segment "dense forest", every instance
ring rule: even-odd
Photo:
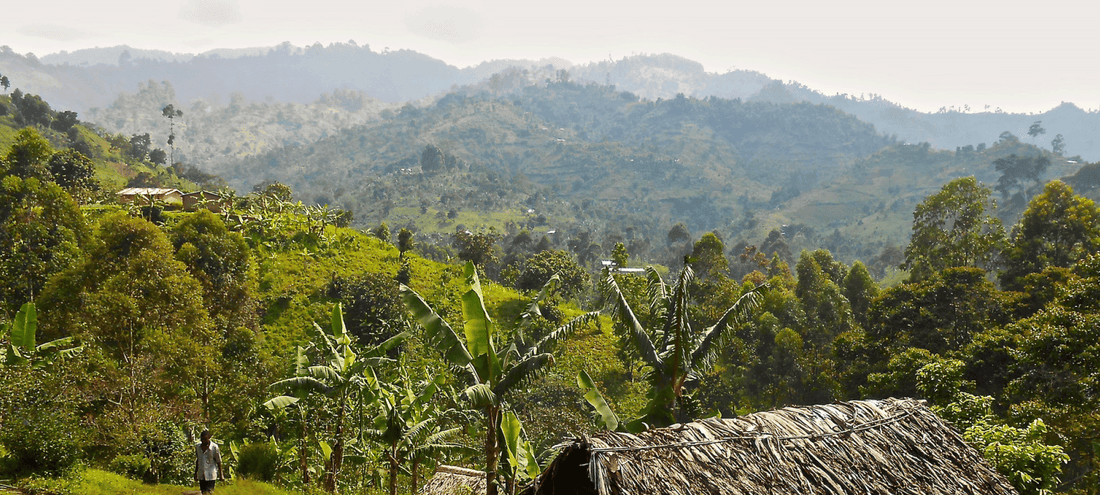
[[[945,151],[896,141],[831,106],[684,97],[649,102],[606,86],[573,83],[564,71],[542,86],[490,81],[420,107],[411,104],[309,144],[260,153],[209,171],[176,162],[145,133],[113,134],[20,90],[0,99],[0,340],[0,476],[29,493],[95,493],[95,483],[189,484],[196,433],[211,429],[237,479],[270,482],[272,492],[412,493],[440,462],[476,468],[507,492],[539,473],[560,440],[609,428],[629,431],[712,416],[731,417],[793,404],[819,404],[858,398],[913,397],[925,399],[1023,493],[1090,493],[1099,485],[1096,429],[1100,268],[1100,210],[1084,195],[1097,193],[1097,164],[1078,164],[1003,132],[996,143]],[[125,185],[199,190],[199,186],[252,183],[190,209],[150,198],[124,204],[114,192]],[[867,192],[851,213],[837,199]],[[161,119],[182,117],[165,105]]]

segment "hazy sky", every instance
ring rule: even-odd
[[[1100,66],[1094,60],[1100,40],[1095,27],[1100,17],[1100,2],[1055,0],[1046,2],[949,0],[899,1],[833,0],[671,2],[576,0],[531,1],[513,0],[466,1],[218,0],[150,1],[146,0],[65,1],[8,1],[0,18],[0,45],[41,56],[58,51],[119,44],[192,53],[213,49],[274,45],[286,41],[298,46],[353,40],[374,50],[410,48],[461,67],[492,59],[561,57],[578,64],[641,53],[673,53],[702,63],[707,71],[720,73],[734,68],[756,70],[785,81],[793,80],[826,93],[875,93],[907,106],[931,112],[943,106],[999,107],[1007,111],[1039,113],[1067,100],[1091,111],[1100,108]]]

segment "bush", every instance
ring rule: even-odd
[[[53,476],[65,474],[78,464],[82,457],[81,440],[79,434],[82,430],[73,413],[65,408],[40,409],[21,408],[15,410],[5,421],[4,428],[0,430],[0,442],[8,452],[6,466],[11,466],[15,472],[10,474],[28,474],[37,473]]]
[[[109,463],[109,471],[126,476],[132,479],[146,480],[150,476],[152,467],[151,462],[145,455],[139,454],[135,455],[118,455]]]
[[[270,482],[275,478],[279,460],[279,455],[276,447],[267,442],[247,444],[239,450],[236,471],[238,475],[261,481]]]

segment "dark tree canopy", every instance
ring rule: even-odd
[[[574,259],[569,253],[559,250],[546,250],[529,257],[524,264],[524,268],[516,282],[516,288],[523,290],[539,290],[555,274],[559,275],[561,281],[560,290],[562,295],[566,298],[570,298],[580,292],[588,283],[589,275]]]
[[[987,213],[987,208],[993,209],[989,196],[991,191],[972,177],[963,177],[950,182],[937,193],[929,196],[915,208],[911,240],[905,251],[906,258],[903,268],[909,270],[913,280],[921,280],[936,272],[947,268],[970,266],[984,266],[991,262],[1004,236],[1004,230],[999,220]]]
[[[1089,253],[1095,252],[1100,243],[1100,212],[1092,200],[1074,194],[1073,189],[1061,181],[1052,181],[1045,186],[1044,191],[1032,200],[1020,221],[1012,230],[1011,242],[1005,251],[1005,270],[1001,275],[1001,282],[1008,288],[1020,288],[1024,276],[1042,271],[1048,267],[1058,267],[1067,268]]]

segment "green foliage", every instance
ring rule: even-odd
[[[1071,187],[1060,181],[1052,181],[1045,186],[1043,192],[1034,198],[1018,224],[1013,228],[1011,243],[1005,250],[1005,269],[1000,278],[1006,288],[1019,289],[1026,275],[1040,272],[1049,267],[1068,267],[1088,253],[1095,252],[1100,243],[1100,211],[1091,200],[1074,194]]]
[[[339,276],[333,279],[328,288],[328,295],[341,301],[345,313],[348,331],[361,345],[377,345],[401,332],[403,328],[402,319],[405,312],[398,289],[398,284],[393,278],[380,273],[367,272],[357,276],[347,277]]]
[[[571,298],[581,292],[588,285],[589,275],[574,259],[570,254],[559,250],[547,250],[533,255],[524,262],[523,269],[516,282],[516,288],[522,290],[536,290],[542,288],[553,276],[557,275],[560,282],[559,286],[560,294],[565,298]]]
[[[242,446],[236,455],[236,474],[250,479],[267,482],[274,481],[281,457],[277,447],[270,442],[256,442]]]
[[[902,268],[910,271],[912,280],[919,281],[943,269],[969,266],[986,267],[990,262],[1005,234],[1000,220],[987,214],[987,209],[992,209],[989,197],[991,191],[972,177],[965,177],[949,182],[937,193],[927,197],[914,211],[912,234],[909,246],[905,250],[906,260]]]
[[[1038,184],[1041,177],[1049,167],[1051,163],[1050,157],[1045,155],[1031,156],[1019,156],[1015,154],[992,161],[995,169],[1002,173],[994,190],[1001,192],[1005,199],[1009,198],[1012,191],[1017,189],[1026,201],[1029,182]]]
[[[57,393],[61,383],[56,377],[23,366],[3,368],[0,374],[0,388],[5,391],[0,400],[0,416],[3,420],[3,426],[0,430],[0,445],[6,453],[5,457],[0,463],[8,475],[19,476],[34,474],[58,476],[65,474],[78,465],[84,456],[85,431],[81,426],[79,417],[72,403]]]
[[[724,277],[730,267],[724,253],[724,245],[720,238],[712,232],[707,232],[694,245],[691,254],[692,261],[691,265],[693,270],[707,279]]]
[[[88,236],[80,210],[70,196],[54,184],[33,178],[22,179],[15,176],[0,178],[0,281],[0,301],[5,311],[13,311],[26,301],[33,300],[40,295],[50,277],[75,263],[80,257],[81,248]]]
[[[1064,452],[1061,446],[1045,444],[1043,440],[1048,433],[1048,427],[1040,420],[1035,420],[1024,428],[980,422],[964,431],[964,438],[982,453],[983,457],[991,462],[1000,473],[1006,476],[1013,485],[1022,494],[1049,495],[1059,483],[1059,475],[1062,470],[1062,465],[1070,459]]]
[[[685,385],[712,367],[726,340],[724,333],[743,324],[760,301],[765,285],[749,288],[724,313],[713,325],[698,333],[692,332],[688,314],[688,291],[695,275],[689,266],[684,266],[675,285],[669,288],[651,267],[647,271],[653,311],[659,316],[653,320],[654,329],[646,329],[638,319],[613,275],[605,273],[602,289],[619,331],[629,336],[631,345],[648,368],[646,378],[650,385],[649,400],[643,418],[646,423],[656,426],[686,421],[690,418],[685,403]]]
[[[121,454],[114,457],[109,463],[108,468],[110,471],[127,477],[133,479],[143,480],[147,478],[152,469],[152,464],[148,457],[142,454],[137,454],[131,455]]]

